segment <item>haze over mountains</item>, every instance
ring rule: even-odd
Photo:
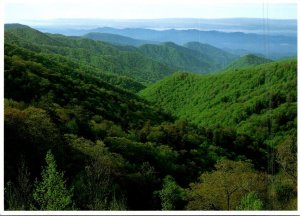
[[[46,29],[50,30],[55,28],[63,30],[64,29],[78,29],[76,30],[92,29],[98,27],[127,28],[142,28],[158,30],[175,29],[179,30],[194,29],[207,31],[216,30],[226,32],[239,32],[263,34],[267,33],[273,35],[278,35],[295,36],[297,33],[297,20],[287,20],[269,19],[258,18],[238,18],[216,19],[183,18],[146,19],[75,19],[61,19],[38,21],[27,21],[28,25],[34,26],[38,29]]]
[[[63,19],[32,23],[33,26],[41,31],[51,33],[57,33],[66,35],[90,37],[101,39],[107,42],[114,40],[123,45],[131,45],[138,46],[144,44],[154,44],[168,42],[172,42],[181,45],[190,42],[195,42],[206,43],[219,48],[224,49],[233,53],[242,55],[243,54],[255,53],[263,55],[268,58],[277,59],[296,55],[297,47],[297,24],[296,20],[288,20],[235,18],[233,19],[167,19],[145,20],[85,20],[77,19],[73,20]],[[97,36],[95,33],[103,33]]]

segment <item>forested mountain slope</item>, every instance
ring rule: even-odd
[[[272,60],[262,57],[257,56],[252,54],[248,54],[241,57],[230,64],[226,67],[226,71],[228,69],[237,69],[249,67],[258,65],[272,62]]]
[[[209,136],[210,132],[183,121],[174,122],[174,118],[151,106],[148,102],[136,95],[109,84],[87,72],[83,71],[71,62],[59,56],[34,51],[36,46],[29,50],[7,42],[5,46],[5,69],[4,73],[5,87],[5,108],[4,112],[5,142],[5,185],[7,189],[5,193],[5,209],[37,210],[74,210],[78,208],[82,210],[169,209],[183,209],[187,202],[182,194],[171,207],[164,207],[160,194],[165,184],[171,184],[180,189],[197,180],[199,171],[210,171],[217,160],[226,157],[233,160],[239,154],[252,160],[254,164],[259,164],[263,167],[267,166],[267,156],[261,150],[250,147],[246,153],[240,148],[233,150],[224,148],[220,146],[210,147],[215,142]],[[51,193],[48,198],[36,188],[37,182],[48,181],[45,175],[40,175],[41,171],[45,169],[44,157],[46,156],[48,166],[56,167],[53,163],[57,160],[57,169],[65,171],[63,176],[67,179],[64,187],[72,188],[67,203],[61,204],[55,193],[65,193],[66,189],[49,186]],[[54,199],[56,204],[44,204],[44,200]],[[252,155],[262,155],[257,161]],[[233,136],[233,140],[238,139],[237,135]],[[67,194],[62,194],[62,200]]]
[[[139,95],[132,93],[146,87],[135,80],[149,83],[167,75],[163,69],[168,67],[144,56],[133,47],[120,47],[91,40],[59,35],[43,34],[25,26],[11,25],[5,31],[4,65],[4,210],[196,210],[289,210],[297,208],[297,179],[296,98],[296,60],[289,60],[261,65],[257,67],[210,75],[198,75],[186,73],[177,73],[147,88]],[[157,103],[153,104],[144,98]]]
[[[206,73],[223,69],[227,65],[234,59],[236,58],[235,56],[215,47],[198,43],[189,43],[185,45],[185,47],[177,45],[171,42],[167,42],[159,45],[148,44],[140,46],[139,49],[142,53],[156,60],[164,63],[171,67],[175,67],[179,70],[187,70],[198,73]]]
[[[161,63],[150,59],[138,52],[132,51],[124,51],[116,46],[102,42],[78,37],[68,37],[61,35],[44,34],[31,28],[18,25],[6,25],[5,36],[5,41],[8,43],[13,43],[26,48],[34,49],[39,52],[53,54],[57,54],[65,56],[84,64],[95,67],[103,72],[115,74],[129,77],[145,84],[151,83],[171,74],[173,70]]]
[[[198,52],[199,57],[204,60],[208,62],[210,62],[210,64],[214,66],[214,70],[219,70],[225,67],[233,61],[239,57],[236,55],[230,54],[230,53],[223,50],[210,45],[197,42],[190,42],[183,45],[183,46]]]
[[[260,139],[275,145],[287,135],[291,134],[296,132],[296,107],[297,95],[296,91],[297,81],[297,60],[287,60],[285,61],[271,63],[245,69],[235,70],[213,75],[196,75],[188,73],[177,73],[156,83],[141,91],[140,95],[160,106],[171,113],[179,117],[184,118],[200,126],[211,127],[223,127],[236,128],[238,133],[245,133],[254,138]]]
[[[206,73],[215,71],[223,69],[234,60],[238,58],[238,57],[223,50],[212,46],[207,44],[202,44],[198,42],[190,42],[182,46],[176,44],[171,42],[166,42],[162,43],[140,40],[139,40],[119,35],[106,33],[90,33],[83,36],[85,38],[101,41],[107,42],[113,44],[125,45],[140,46],[136,49],[130,49],[133,51],[139,51],[146,56],[150,58],[165,64],[172,68],[179,70],[187,70],[198,73]]]

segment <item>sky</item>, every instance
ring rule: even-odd
[[[20,22],[42,20],[57,19],[61,18],[66,19],[120,19],[145,19],[168,18],[233,18],[237,17],[258,18],[285,19],[297,19],[297,9],[296,0],[287,0],[283,1],[273,0],[254,0],[250,1],[242,0],[237,1],[225,0],[207,0],[203,1],[199,0],[4,0],[4,19],[5,23]]]

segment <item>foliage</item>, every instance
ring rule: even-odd
[[[117,46],[94,40],[77,37],[68,37],[61,35],[44,34],[36,30],[29,27],[24,28],[10,28],[5,30],[5,43],[16,44],[24,48],[30,49],[34,48],[35,51],[50,54],[55,54],[67,57],[81,64],[91,66],[99,71],[116,75],[125,76],[146,84],[156,81],[170,74],[174,71],[160,62],[154,61],[138,52],[134,51],[125,51]]]
[[[228,127],[236,129],[237,133],[247,135],[258,142],[273,146],[282,141],[288,136],[295,133],[296,123],[296,82],[297,61],[293,59],[261,65],[253,68],[243,69],[236,71],[228,71],[223,73],[210,75],[196,75],[188,73],[177,73],[158,82],[141,91],[139,94],[169,112],[177,116],[188,120],[200,126],[212,128],[220,127]]]
[[[259,199],[258,195],[254,192],[250,192],[241,199],[241,202],[237,209],[238,210],[262,210],[263,208],[263,204],[261,200]]]
[[[284,173],[291,178],[295,185],[297,185],[297,142],[295,137],[289,137],[277,146],[277,161],[279,164]]]
[[[163,181],[163,186],[162,190],[158,192],[159,196],[161,200],[162,208],[162,210],[176,210],[179,206],[180,208],[180,201],[181,203],[184,195],[184,192],[182,188],[176,184],[176,183],[172,177],[170,176],[166,176]]]
[[[86,39],[41,33],[26,26],[16,24],[7,26],[5,33],[5,47],[4,153],[5,209],[16,210],[29,210],[74,209],[74,204],[81,210],[110,210],[211,209],[217,210],[235,209],[241,205],[241,200],[253,200],[248,193],[255,192],[264,205],[263,209],[295,209],[297,201],[296,160],[296,64],[295,60],[282,61],[241,70],[201,76],[184,73],[178,73],[146,89],[140,94],[159,105],[152,104],[134,93],[146,87],[139,82],[149,83],[168,75],[165,65],[149,59],[134,47],[115,46]],[[220,65],[228,60],[225,53],[208,45],[196,44],[189,48],[209,50],[207,59],[215,55]],[[168,43],[160,46],[175,49],[177,45]],[[39,178],[43,177],[33,188],[34,180]],[[47,163],[45,167],[44,157],[47,153]],[[167,114],[164,109],[174,114]],[[58,172],[57,167],[65,172]],[[56,192],[60,194],[57,200]]]
[[[67,210],[73,208],[73,203],[72,198],[73,194],[72,189],[70,190],[66,188],[66,184],[63,173],[57,171],[57,166],[54,157],[50,150],[46,156],[47,167],[44,168],[42,172],[42,180],[36,183],[34,192],[33,193],[33,197],[36,202],[41,210]]]
[[[236,60],[227,66],[225,70],[239,69],[244,68],[245,68],[258,65],[272,62],[272,60],[262,57],[257,56],[252,54],[249,54],[245,55]]]
[[[224,66],[234,59],[234,56],[224,51],[214,47],[210,46],[204,46],[203,44],[197,43],[187,44],[183,47],[170,42],[166,42],[159,45],[148,44],[140,46],[139,49],[142,53],[156,60],[164,63],[169,66],[178,70],[186,70],[195,72],[200,73],[206,73],[219,70],[224,68]],[[217,60],[217,58],[223,58],[223,63],[220,64]],[[218,56],[221,55],[222,57]]]
[[[203,173],[200,177],[200,182],[198,183],[191,184],[191,188],[188,192],[190,197],[187,207],[189,209],[207,210],[208,209],[220,209],[233,210],[237,208],[242,197],[248,193],[254,190],[258,193],[262,195],[266,192],[267,179],[265,174],[254,171],[251,164],[247,162],[237,161],[237,162],[226,160],[222,160],[217,162],[215,171]],[[202,197],[199,200],[198,197]],[[203,200],[204,202],[200,201]]]

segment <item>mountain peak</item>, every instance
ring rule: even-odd
[[[272,62],[272,60],[259,56],[252,54],[246,54],[230,64],[231,65],[228,65],[227,69],[234,69],[245,68],[250,66],[254,66],[258,65]]]
[[[8,29],[31,29],[31,27],[29,27],[29,26],[17,23],[7,23],[9,24],[4,24],[4,28],[7,30]]]

